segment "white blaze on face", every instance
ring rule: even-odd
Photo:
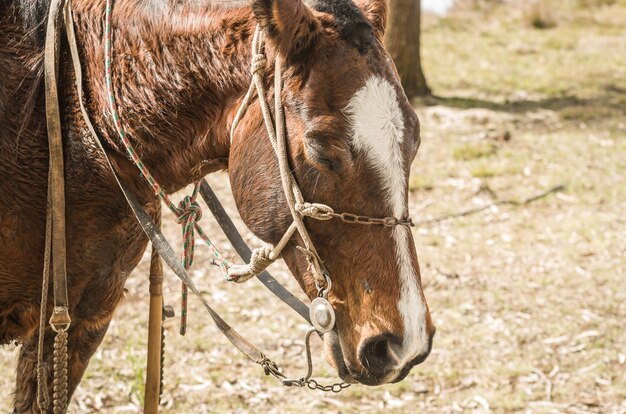
[[[408,207],[406,201],[406,174],[402,147],[404,140],[404,120],[394,87],[386,80],[377,76],[372,76],[367,80],[365,85],[352,97],[345,110],[352,126],[353,144],[354,149],[365,154],[369,162],[379,175],[387,201],[390,205],[394,216],[398,218],[405,217]],[[428,341],[426,333],[425,306],[418,286],[416,271],[411,261],[410,250],[410,230],[404,226],[396,226],[393,231],[397,264],[400,277],[401,292],[398,308],[404,322],[404,338],[401,350],[391,350],[398,356],[398,369],[426,350]]]

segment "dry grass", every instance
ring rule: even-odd
[[[537,0],[529,2],[524,9],[524,20],[529,26],[538,29],[549,29],[557,26],[557,17],[554,9],[554,5],[544,0]]]
[[[471,216],[422,226],[414,230],[426,294],[438,330],[432,355],[402,383],[376,388],[354,386],[338,396],[283,388],[229,347],[192,298],[189,333],[183,338],[176,336],[176,321],[168,321],[166,377],[163,413],[346,413],[377,412],[400,413],[626,413],[626,290],[623,285],[626,275],[626,97],[626,1],[587,10],[579,9],[549,32],[529,28],[520,16],[499,5],[489,12],[464,10],[428,25],[424,37],[424,64],[432,87],[440,96],[435,106],[417,108],[423,125],[422,147],[412,168],[411,206],[413,219],[426,220],[505,198],[521,200],[559,183],[565,184],[566,190],[523,207],[501,206]],[[147,256],[128,283],[129,293],[74,398],[70,412],[140,413],[147,329]],[[205,293],[230,320],[296,376],[305,368],[301,357],[303,325],[254,281],[244,286],[228,285],[207,263],[207,255],[198,253],[193,274]],[[12,378],[5,374],[0,381],[0,413],[8,410]],[[316,343],[316,376],[334,381],[333,371],[322,362],[320,343]],[[2,372],[13,373],[17,350],[0,351]],[[169,273],[166,289],[168,303],[178,303],[178,284]],[[282,265],[276,265],[273,272],[296,293],[297,287]],[[203,218],[219,246],[228,253],[232,251],[207,217]],[[219,187],[234,214],[223,175],[215,175],[210,182]],[[172,240],[178,240],[179,232],[171,218],[164,225]],[[511,139],[502,140],[504,130]]]

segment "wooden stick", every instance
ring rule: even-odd
[[[545,197],[553,193],[565,190],[565,185],[561,184],[521,201],[513,200],[501,200],[495,201],[486,205],[466,210],[459,212],[441,216],[436,218],[425,220],[415,223],[416,226],[431,224],[450,219],[468,216],[485,210],[498,205],[504,205],[523,206]]]
[[[163,269],[160,257],[156,249],[152,246],[149,281],[150,303],[148,333],[147,367],[144,400],[144,414],[153,414],[158,413],[160,396],[161,354],[162,338],[161,334],[163,302],[162,292],[163,276]],[[160,228],[160,216],[161,212],[159,206],[158,217],[156,223]]]

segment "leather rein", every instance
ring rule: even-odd
[[[284,385],[338,392],[350,385],[343,383],[324,386],[311,379],[312,366],[309,342],[311,334],[317,331],[318,335],[332,331],[335,325],[334,311],[326,297],[333,285],[329,274],[314,248],[303,221],[305,216],[321,220],[337,218],[347,223],[390,226],[401,225],[413,225],[409,218],[372,218],[346,213],[336,213],[327,205],[306,203],[287,163],[284,123],[280,92],[282,79],[279,58],[275,58],[275,118],[273,119],[265,99],[263,75],[265,64],[263,31],[257,26],[253,42],[252,83],[236,116],[231,133],[231,139],[238,122],[246,111],[256,89],[270,139],[278,160],[284,191],[294,220],[279,244],[251,251],[205,179],[199,182],[199,193],[209,207],[216,220],[239,255],[248,265],[231,266],[228,270],[234,281],[243,281],[255,276],[274,294],[313,326],[305,335],[305,348],[308,366],[307,375],[297,379],[288,379],[273,361],[235,330],[215,311],[201,294],[173,249],[136,197],[126,187],[112,164],[84,106],[82,69],[77,46],[70,0],[52,0],[49,12],[44,56],[46,111],[50,156],[43,284],[42,289],[42,315],[40,325],[38,361],[38,401],[40,408],[47,409],[47,393],[43,384],[47,381],[42,361],[45,307],[48,289],[48,275],[52,258],[52,278],[54,293],[54,310],[49,323],[57,335],[55,339],[55,353],[53,406],[55,414],[64,414],[67,404],[67,332],[71,323],[67,293],[65,226],[64,175],[62,140],[57,80],[60,43],[61,25],[65,27],[65,35],[68,42],[81,112],[87,127],[133,213],[158,254],[202,304],[224,336],[249,359],[262,366],[266,375],[273,375]],[[305,254],[316,281],[318,295],[310,308],[288,291],[264,269],[280,256],[280,251],[297,230],[306,246],[297,248]],[[111,5],[107,0],[107,19],[111,18]],[[57,347],[60,355],[57,366]]]

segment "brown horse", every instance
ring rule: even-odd
[[[113,11],[113,83],[122,123],[145,163],[168,192],[173,192],[212,172],[227,168],[240,215],[252,232],[267,243],[276,243],[291,222],[274,155],[257,105],[253,102],[230,141],[228,130],[250,80],[251,37],[258,22],[268,35],[268,69],[279,52],[285,68],[283,94],[291,168],[307,200],[328,204],[336,210],[378,217],[407,217],[408,172],[419,145],[419,122],[400,85],[396,70],[381,42],[386,23],[387,5],[385,0],[274,0],[244,2],[117,0]],[[43,258],[48,158],[42,85],[43,31],[48,0],[0,0],[0,317],[0,343],[21,342],[14,403],[16,413],[36,412],[36,347]],[[422,291],[418,263],[411,232],[407,227],[361,226],[333,221],[307,221],[307,226],[320,255],[334,280],[329,299],[337,313],[336,335],[325,335],[328,358],[345,381],[375,385],[402,380],[414,365],[424,360],[430,351],[434,329]],[[69,383],[71,395],[104,335],[117,305],[123,298],[124,283],[142,256],[147,241],[81,118],[68,52],[61,53],[60,84],[65,160],[69,299],[73,323],[69,332]],[[104,0],[73,0],[74,18],[84,73],[87,108],[115,166],[124,181],[153,216],[159,202],[120,147],[108,110],[103,58]],[[313,299],[317,292],[306,261],[297,248],[301,240],[294,235],[281,255],[306,293]],[[45,334],[45,360],[51,362],[52,331]],[[273,80],[269,69],[265,82],[271,96]]]

